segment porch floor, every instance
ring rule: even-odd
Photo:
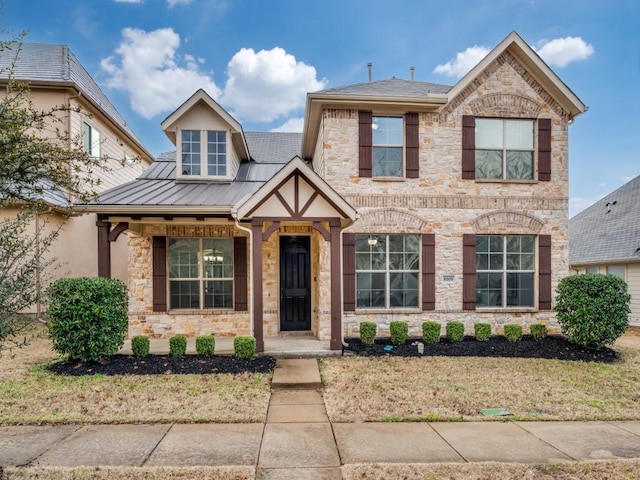
[[[281,358],[306,356],[305,357],[339,356],[343,353],[339,350],[330,350],[330,340],[323,341],[310,336],[302,335],[290,335],[292,336],[270,337],[264,338],[265,350],[263,354]],[[233,354],[233,337],[216,337],[215,354]],[[162,339],[150,339],[150,354],[169,354],[169,338]],[[119,352],[121,354],[132,355],[130,339],[127,339]],[[195,338],[187,338],[187,354],[195,354]]]

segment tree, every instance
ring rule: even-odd
[[[73,204],[90,200],[95,194],[96,181],[93,172],[105,164],[101,159],[91,157],[83,150],[80,136],[73,138],[65,128],[67,115],[76,110],[65,105],[42,110],[35,107],[27,84],[13,79],[24,33],[11,40],[0,41],[0,56],[11,58],[10,66],[0,71],[0,77],[8,81],[0,102],[0,312],[0,351],[9,345],[20,344],[18,337],[24,325],[20,320],[20,312],[39,301],[42,290],[41,282],[55,265],[54,260],[44,260],[58,233],[59,227],[43,228],[42,221],[46,222],[46,215],[52,211],[51,196],[65,196],[69,201],[67,206],[56,204],[56,212],[63,221],[72,211]],[[8,214],[7,208],[16,209],[18,214]]]

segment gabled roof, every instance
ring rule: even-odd
[[[640,262],[640,175],[569,220],[569,262],[571,266],[578,265],[629,261]]]
[[[176,181],[176,152],[167,152],[160,155],[156,160],[138,179],[102,192],[98,202],[89,206],[89,211],[132,214],[181,212],[196,213],[230,213],[232,208],[249,195],[253,194],[280,171],[288,161],[298,154],[301,134],[297,133],[256,132],[247,132],[245,136],[248,144],[255,157],[252,161],[242,163],[235,179],[231,182],[187,181]]]
[[[118,128],[125,134],[150,158],[153,157],[146,149],[128,124],[108,99],[94,80],[66,45],[55,45],[31,43],[10,42],[10,47],[0,51],[0,81],[6,81],[10,78],[33,85],[45,85],[74,87],[79,91]]]
[[[488,54],[453,87],[448,93],[450,100],[454,99],[461,92],[489,65],[497,59],[503,52],[508,50],[527,70],[563,108],[573,118],[585,112],[587,108],[571,90],[524,40],[517,32],[513,31]]]
[[[387,97],[423,98],[430,94],[445,94],[451,90],[451,86],[425,82],[405,80],[393,77],[388,79],[355,84],[323,90],[314,93],[321,95],[331,95]]]
[[[166,118],[161,123],[162,129],[172,142],[176,145],[176,133],[172,126],[191,109],[199,103],[203,103],[220,117],[223,121],[229,125],[232,135],[232,141],[237,151],[242,159],[249,159],[249,152],[241,125],[237,120],[222,107],[203,89],[199,89],[188,99]]]

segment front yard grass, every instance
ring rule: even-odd
[[[531,420],[640,420],[640,351],[637,347],[640,339],[624,338],[616,348],[623,353],[623,361],[611,364],[520,358],[430,357],[414,358],[386,357],[371,358],[357,357],[329,358],[321,360],[321,373],[324,385],[324,400],[330,420],[334,422],[412,421],[451,421],[496,419],[480,415],[480,409],[504,408],[512,414],[508,419]]]

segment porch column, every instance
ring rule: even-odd
[[[342,298],[340,258],[341,245],[340,244],[340,220],[332,220],[330,223],[330,241],[331,245],[330,249],[331,287],[331,331],[330,350],[342,350],[342,345],[341,298]]]
[[[110,229],[110,223],[105,221],[99,217],[96,223],[98,230],[98,249],[97,253],[98,257],[98,276],[101,277],[110,278],[111,274],[111,261],[109,237]]]
[[[263,317],[263,282],[262,251],[262,236],[263,222],[258,220],[252,220],[252,252],[253,274],[253,330],[256,341],[256,352],[264,352]]]

